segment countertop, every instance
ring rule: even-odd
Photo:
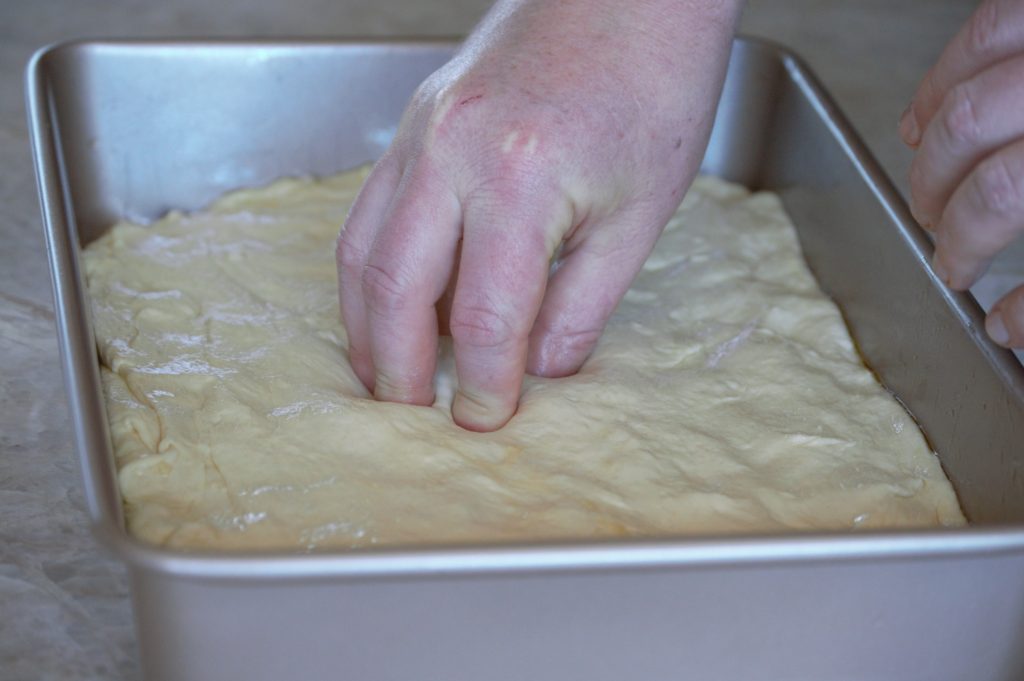
[[[466,34],[489,4],[489,0],[297,0],[286,2],[262,0],[91,0],[51,0],[0,4],[0,205],[0,455],[0,680],[138,679],[139,675],[125,571],[100,551],[89,534],[72,443],[55,339],[51,294],[25,122],[22,81],[24,65],[34,50],[50,42],[82,37],[287,36],[445,36]],[[897,139],[896,122],[921,76],[975,5],[961,0],[775,0],[749,3],[742,25],[743,32],[772,38],[801,52],[836,98],[898,185],[905,190],[910,154]],[[976,293],[984,306],[1024,277],[1024,247],[1019,243],[997,262]]]

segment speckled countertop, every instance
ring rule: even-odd
[[[137,679],[139,675],[125,571],[101,552],[89,535],[58,361],[50,289],[24,116],[22,71],[32,51],[45,44],[71,38],[129,36],[446,36],[466,33],[488,5],[490,0],[294,0],[286,3],[263,0],[93,0],[89,1],[0,2],[0,233],[0,555],[0,680]],[[744,32],[771,37],[805,56],[899,185],[904,188],[910,155],[896,139],[896,120],[920,77],[975,4],[961,0],[751,0],[742,24]],[[976,292],[984,305],[1024,277],[1024,248],[1019,242],[994,268]]]

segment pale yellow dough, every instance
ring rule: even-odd
[[[334,240],[365,172],[357,171],[318,181],[285,179],[263,189],[231,193],[200,214],[173,213],[149,227],[121,223],[86,249],[85,260],[120,483],[131,533],[149,542],[177,547],[230,549],[280,547],[301,550],[368,545],[892,526],[958,525],[965,522],[950,484],[912,419],[861,363],[835,306],[821,293],[801,257],[795,233],[775,196],[700,177],[611,321],[594,354],[576,376],[554,380],[527,378],[518,413],[505,429],[478,435],[454,426],[449,411],[454,382],[450,354],[443,349],[435,407],[415,407],[372,401],[349,367],[337,303]]]

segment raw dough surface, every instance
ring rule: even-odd
[[[171,213],[148,228],[122,222],[84,253],[113,441],[130,532],[149,542],[193,549],[289,548],[297,550],[363,545],[893,526],[959,525],[965,522],[950,484],[912,419],[861,364],[836,307],[821,293],[802,259],[795,234],[776,197],[709,178],[699,178],[613,318],[595,352],[577,376],[554,380],[527,378],[519,411],[507,427],[491,435],[466,432],[453,424],[448,412],[453,390],[451,357],[443,351],[435,407],[413,407],[372,401],[345,361],[346,339],[337,308],[333,240],[365,173],[356,171],[321,180],[282,180],[266,188],[231,193],[200,214]]]

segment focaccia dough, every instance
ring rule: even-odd
[[[449,412],[454,383],[450,352],[443,348],[435,407],[416,407],[373,401],[346,363],[346,334],[339,320],[333,247],[338,228],[365,174],[357,171],[321,180],[281,180],[266,188],[231,193],[200,214],[172,213],[149,227],[123,223],[89,246],[84,256],[119,476],[130,531],[149,542],[187,548],[345,547],[384,543],[424,543],[890,526],[955,525],[965,523],[950,485],[912,418],[862,365],[835,306],[821,293],[801,257],[796,236],[776,197],[709,178],[698,179],[607,328],[596,350],[577,376],[553,380],[527,377],[518,413],[504,429],[484,435],[455,427]]]

